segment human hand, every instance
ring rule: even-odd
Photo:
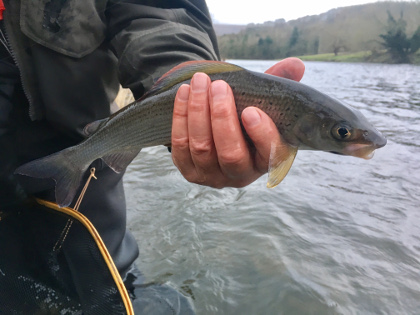
[[[248,135],[253,142],[256,150],[251,150],[243,134],[237,114],[233,94],[228,84],[221,80],[210,82],[210,78],[205,73],[196,73],[191,80],[191,85],[183,85],[179,88],[174,105],[172,132],[172,155],[173,161],[185,178],[191,182],[216,188],[231,187],[243,187],[253,182],[267,171],[271,149],[273,145],[278,149],[276,153],[280,160],[286,159],[289,154],[288,147],[282,139],[274,123],[269,116],[259,109],[254,107],[248,107],[243,110],[241,117],[242,123]],[[302,78],[305,68],[303,62],[296,58],[288,58],[279,62],[265,72],[297,81]]]

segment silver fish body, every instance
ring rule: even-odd
[[[93,161],[100,158],[116,172],[124,170],[142,148],[159,145],[170,145],[174,99],[179,86],[190,81],[193,74],[199,71],[207,73],[212,80],[224,80],[232,87],[239,117],[245,107],[252,106],[259,107],[271,117],[285,141],[293,148],[294,155],[280,175],[276,174],[275,186],[285,176],[292,163],[297,148],[319,150],[367,158],[373,150],[386,145],[386,139],[374,128],[369,123],[361,113],[342,104],[326,95],[303,84],[282,78],[250,71],[227,63],[202,61],[204,62],[187,62],[176,67],[161,78],[145,96],[124,108],[107,119],[87,127],[91,135],[79,144],[44,158],[30,162],[17,169],[16,173],[39,178],[53,178],[56,183],[56,201],[61,206],[68,206],[73,199],[84,173]],[[279,168],[278,164],[272,168]]]

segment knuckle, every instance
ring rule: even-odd
[[[171,141],[172,150],[180,149],[181,150],[188,149],[189,145],[189,138],[187,137],[177,138],[173,137]]]
[[[188,111],[193,112],[202,112],[206,110],[207,110],[206,103],[207,102],[205,97],[200,97],[196,96],[189,104],[188,109]]]
[[[211,139],[205,139],[203,140],[191,140],[189,144],[191,154],[195,156],[201,156],[210,154],[213,150],[214,146],[213,140]]]
[[[243,165],[245,160],[247,156],[245,152],[240,148],[238,148],[238,149],[226,151],[219,154],[219,160],[220,164],[229,169],[235,169]]]
[[[216,101],[215,101],[212,107],[212,109],[211,114],[213,119],[226,119],[232,115],[233,113],[232,108],[225,103],[224,102]]]
[[[179,106],[174,106],[173,111],[173,116],[175,117],[179,117],[183,118],[188,117],[187,110],[184,109],[186,108],[177,107]]]

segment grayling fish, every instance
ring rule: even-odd
[[[212,80],[225,80],[231,87],[234,94],[238,115],[248,106],[255,106],[261,109],[271,117],[282,136],[289,146],[290,156],[284,161],[276,162],[275,148],[272,148],[267,187],[274,187],[285,177],[292,164],[298,148],[303,149],[319,150],[365,158],[371,157],[373,150],[385,146],[386,140],[367,120],[361,113],[316,90],[298,82],[266,74],[253,72],[228,63],[213,61],[194,61],[184,63],[176,67],[160,78],[147,94],[108,118],[88,125],[85,129],[90,136],[79,144],[43,158],[28,163],[18,168],[15,173],[38,178],[53,178],[56,184],[56,201],[61,207],[69,205],[73,200],[83,175],[93,161],[100,158],[117,173],[123,171],[139,153],[142,148],[159,145],[170,145],[173,108],[176,93],[181,84],[188,83],[195,72],[206,72]]]

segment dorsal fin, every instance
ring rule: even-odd
[[[190,61],[182,63],[176,66],[170,70],[157,80],[150,90],[144,95],[141,99],[152,96],[158,92],[160,93],[169,89],[175,85],[191,78],[197,72],[203,72],[209,75],[211,74],[227,72],[231,72],[244,70],[243,68],[226,62],[216,61],[211,61],[202,60],[198,61]]]

